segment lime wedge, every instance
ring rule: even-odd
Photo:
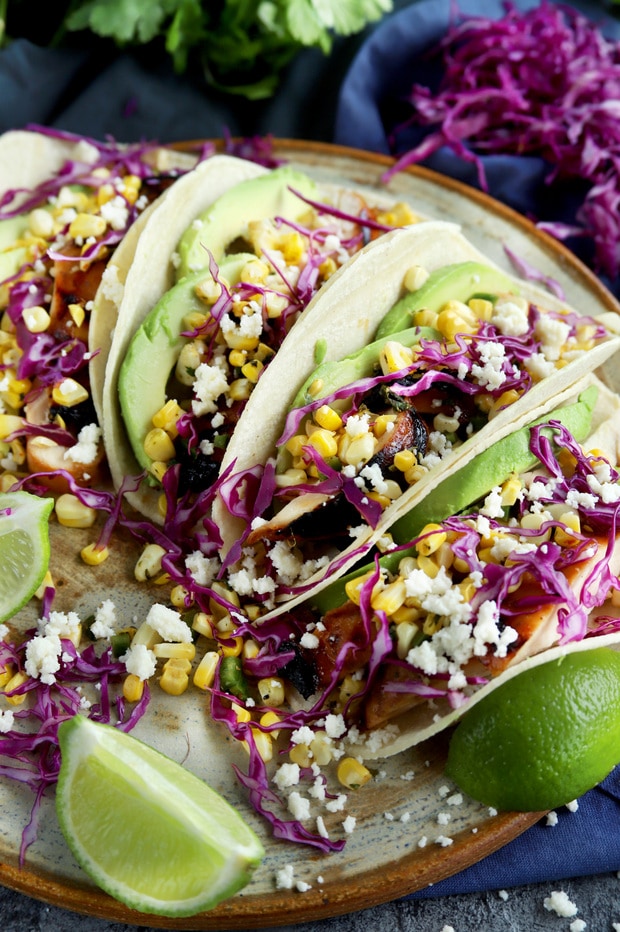
[[[620,761],[620,651],[607,647],[569,652],[559,659],[529,667],[505,682],[466,712],[451,737],[445,773],[462,789],[479,802],[505,810],[538,811],[552,809],[570,802],[601,782]]]
[[[56,808],[60,827],[77,862],[101,889],[135,910],[172,917],[192,915],[211,908],[246,885],[265,853],[260,841],[238,812],[206,783],[169,758],[121,730],[78,715],[60,724],[61,765],[56,798]]]
[[[31,598],[41,583],[48,568],[50,555],[49,530],[48,520],[54,505],[53,498],[43,498],[24,491],[18,491],[0,494],[0,597],[0,622],[8,620]]]

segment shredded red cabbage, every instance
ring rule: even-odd
[[[507,1],[503,4],[505,12],[502,18],[455,15],[446,35],[430,57],[441,59],[442,75],[438,89],[415,84],[408,99],[413,111],[407,123],[396,128],[390,141],[395,153],[399,152],[398,136],[413,123],[431,128],[429,134],[412,149],[399,156],[395,165],[386,173],[386,179],[408,165],[421,162],[443,146],[477,166],[480,187],[487,188],[482,156],[496,154],[540,157],[547,167],[546,182],[549,186],[573,180],[587,187],[573,223],[541,222],[540,226],[559,238],[584,237],[594,242],[594,268],[614,278],[620,273],[620,42],[605,38],[598,26],[572,7],[545,1],[523,12]]]

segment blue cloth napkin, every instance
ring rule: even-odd
[[[435,88],[441,76],[437,65],[426,54],[436,46],[448,28],[453,0],[421,0],[387,17],[372,33],[355,56],[341,85],[335,119],[334,142],[385,154],[400,155],[417,145],[430,130],[415,126],[398,132],[392,141],[390,134],[394,127],[402,124],[413,113],[406,101],[414,83]],[[544,182],[550,168],[540,157],[482,156],[489,194],[525,215],[538,220],[574,223],[576,210],[584,193],[576,182],[550,186]],[[479,188],[476,166],[454,154],[448,147],[442,147],[425,161],[423,165]],[[620,39],[620,20],[607,16],[603,3],[592,0],[571,0],[570,4],[597,24],[608,38]],[[457,0],[460,13],[497,18],[504,13],[503,0]],[[592,265],[592,244],[586,239],[571,238],[567,243],[583,261]],[[519,9],[528,10],[538,6],[537,0],[514,0],[513,5]],[[620,297],[620,280],[611,281],[601,276],[608,288]]]
[[[415,128],[399,138],[400,148],[394,153],[389,141],[389,129],[410,114],[410,109],[403,104],[414,82],[432,86],[438,78],[423,55],[443,37],[449,22],[451,0],[421,0],[385,19],[372,33],[355,56],[341,86],[335,121],[335,143],[386,154],[401,154],[422,139],[427,130]],[[620,869],[620,766],[600,786],[581,797],[577,811],[559,810],[557,824],[552,826],[544,819],[508,845],[469,868],[412,896],[424,897],[502,888],[529,883],[605,872]],[[574,198],[551,199],[543,178],[549,169],[539,158],[483,157],[490,194],[524,214],[569,222],[574,218]],[[473,186],[478,186],[476,168],[442,148],[423,164]],[[605,17],[602,4],[574,1],[571,5],[601,24],[606,35],[620,38],[620,22]],[[458,7],[463,13],[497,17],[503,13],[502,0],[459,0]],[[538,5],[534,0],[516,0],[516,7],[526,10]]]

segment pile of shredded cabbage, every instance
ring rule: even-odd
[[[542,222],[538,225],[561,240],[576,237],[588,239],[593,249],[592,263],[596,271],[615,279],[620,272],[620,42],[605,38],[597,25],[571,7],[542,0],[539,7],[523,12],[508,1],[504,3],[505,15],[497,20],[478,16],[455,19],[432,55],[442,57],[442,76],[437,90],[414,84],[408,101],[414,110],[407,123],[396,128],[390,140],[393,153],[399,153],[399,133],[414,124],[428,126],[432,130],[418,145],[403,154],[388,172],[386,178],[405,167],[425,160],[443,146],[476,166],[480,187],[487,191],[483,155],[539,156],[548,168],[544,179],[547,184],[572,181],[586,191],[576,211],[574,223]]]

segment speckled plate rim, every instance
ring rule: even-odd
[[[0,884],[43,902],[89,916],[135,925],[168,929],[217,930],[263,928],[309,922],[357,911],[411,894],[467,868],[512,841],[538,821],[544,813],[500,813],[482,820],[475,834],[466,830],[455,837],[451,847],[416,848],[396,858],[390,865],[388,884],[384,865],[379,873],[371,867],[357,874],[354,883],[341,884],[336,876],[302,894],[276,890],[269,894],[241,893],[211,911],[190,917],[174,919],[133,911],[91,885],[85,877],[83,883],[58,877],[50,870],[19,865],[18,853],[0,860]],[[337,172],[339,163],[359,166],[362,177],[339,175],[340,180],[352,185],[377,186],[387,194],[397,194],[399,182],[413,179],[445,192],[452,192],[536,243],[537,249],[548,256],[551,264],[608,310],[620,313],[620,305],[595,274],[564,245],[539,229],[527,218],[475,188],[421,166],[412,166],[395,176],[388,185],[382,185],[381,176],[394,163],[390,157],[344,146],[295,139],[273,138],[273,152],[276,157],[306,167],[317,166]],[[181,150],[197,150],[207,142],[213,142],[218,150],[224,150],[224,140],[195,140],[172,144]]]

